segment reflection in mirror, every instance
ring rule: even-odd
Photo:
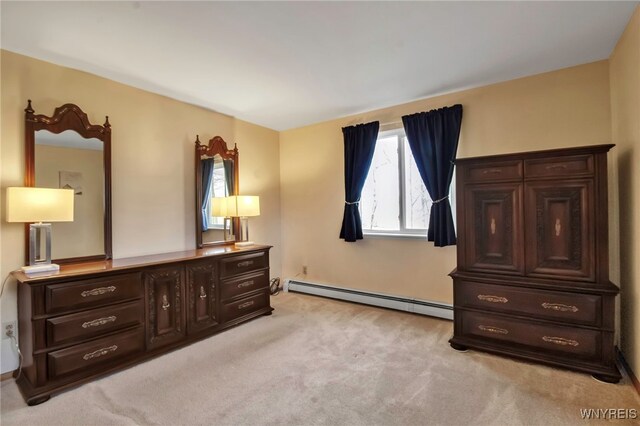
[[[196,138],[196,212],[196,244],[199,248],[204,245],[223,244],[235,241],[234,230],[236,221],[227,219],[227,229],[231,229],[231,234],[225,235],[225,217],[221,215],[220,210],[213,200],[232,195],[237,195],[238,187],[238,151],[236,147],[228,149],[225,141],[217,135],[209,141],[208,145],[201,145],[199,138]]]
[[[204,158],[201,160],[202,166],[202,177],[204,193],[203,202],[203,222],[202,220],[203,243],[225,240],[224,232],[223,234],[225,216],[219,216],[214,207],[212,200],[214,198],[226,197],[233,194],[233,171],[234,159],[223,159],[219,154],[215,154],[212,158]]]
[[[104,231],[104,159],[104,142],[95,138],[85,138],[73,130],[67,130],[57,134],[44,130],[35,131],[35,186],[46,188],[65,188],[74,190],[74,222],[52,222],[53,243],[52,248],[52,258],[57,259],[72,258],[105,254]]]

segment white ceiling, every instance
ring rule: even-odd
[[[608,58],[638,2],[256,2],[1,2],[1,48],[88,72],[278,130],[287,129],[454,91]]]

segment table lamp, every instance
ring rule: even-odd
[[[232,241],[236,239],[233,233],[233,228],[231,224],[231,218],[228,212],[228,197],[213,197],[211,200],[211,215],[214,217],[220,217],[224,218],[223,223],[224,231],[223,229],[224,237],[224,241]]]
[[[227,215],[240,218],[240,240],[235,245],[240,247],[253,245],[254,243],[249,240],[248,217],[260,215],[259,198],[258,196],[241,195],[228,197],[227,208]]]
[[[51,263],[51,224],[42,222],[69,222],[74,220],[74,189],[60,189],[25,187],[8,187],[6,193],[6,222],[20,222],[31,223],[29,227],[29,266],[22,267],[22,271],[28,275],[58,271],[60,266]],[[45,256],[41,257],[40,243],[43,232],[45,239]]]

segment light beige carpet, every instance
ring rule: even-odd
[[[614,385],[596,382],[590,376],[511,360],[474,351],[460,353],[450,349],[447,341],[452,331],[452,323],[448,321],[304,295],[282,294],[273,299],[274,313],[185,348],[55,396],[40,406],[26,407],[13,380],[1,383],[1,425],[100,425],[104,424],[217,425],[438,425],[490,424],[509,425],[545,425],[581,423],[580,408],[639,408],[640,399],[627,381]]]

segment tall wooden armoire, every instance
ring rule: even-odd
[[[615,315],[615,298],[619,291],[609,280],[608,245],[607,154],[614,145],[593,146],[461,159],[456,160],[457,228],[457,268],[451,274],[454,284],[454,335],[449,342],[454,349],[472,348],[589,373],[598,379],[616,383],[621,377],[615,365],[614,331]]]

